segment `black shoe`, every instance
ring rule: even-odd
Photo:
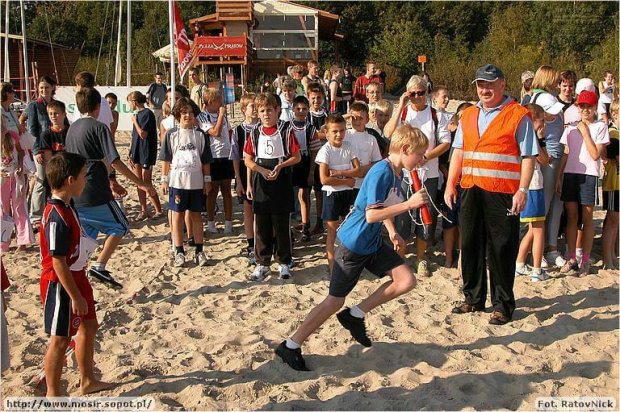
[[[285,363],[295,370],[300,371],[311,371],[307,367],[301,353],[301,348],[295,349],[291,349],[286,346],[286,341],[283,341],[275,350],[276,355],[280,357]]]
[[[309,241],[311,240],[311,236],[310,232],[308,228],[304,228],[302,232],[302,235],[301,240],[304,241]]]
[[[105,270],[101,270],[92,268],[88,272],[89,276],[94,279],[98,281],[111,288],[119,290],[123,288],[122,284],[118,283],[111,275],[109,271]]]
[[[452,309],[452,313],[455,314],[463,314],[475,312],[484,311],[485,309],[484,305],[471,305],[465,302],[459,304]]]
[[[194,237],[189,237],[187,241],[187,245],[190,247],[194,247],[196,246],[195,242]]]
[[[350,309],[347,308],[337,314],[337,318],[344,328],[350,331],[353,338],[362,345],[366,347],[372,347],[372,342],[368,337],[366,333],[366,329],[364,319],[355,317],[350,313]]]

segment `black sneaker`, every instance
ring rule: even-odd
[[[295,370],[300,371],[311,371],[307,367],[301,353],[301,348],[295,349],[291,349],[286,346],[286,341],[283,341],[275,350],[276,355],[280,357],[285,363]]]
[[[109,271],[105,270],[101,270],[92,268],[88,272],[89,276],[94,279],[113,289],[119,290],[123,288],[122,284],[118,283],[111,275]]]
[[[350,308],[347,308],[337,314],[337,318],[344,328],[350,331],[353,338],[362,345],[366,347],[372,347],[372,342],[368,337],[366,333],[366,329],[364,319],[358,318],[353,316],[350,312]]]
[[[302,232],[302,235],[301,240],[304,241],[309,241],[311,240],[311,236],[310,232],[308,228],[304,228]]]
[[[189,237],[187,241],[187,245],[190,247],[194,247],[196,246],[195,242],[194,237]]]

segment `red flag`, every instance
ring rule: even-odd
[[[190,43],[180,12],[177,0],[172,0],[173,2],[175,26],[174,27],[174,39],[177,50],[178,58],[178,67],[181,78],[184,76],[185,72],[189,69],[190,65],[193,61],[194,53],[193,49],[190,49]]]

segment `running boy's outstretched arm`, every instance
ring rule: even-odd
[[[367,223],[375,223],[385,221],[403,213],[420,207],[427,203],[428,203],[428,195],[426,189],[422,188],[407,200],[401,203],[383,208],[367,209],[365,213]],[[387,226],[389,231],[389,227],[387,224]]]

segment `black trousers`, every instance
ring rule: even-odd
[[[275,234],[276,254],[275,258],[279,263],[289,265],[292,260],[292,244],[290,234],[290,213],[282,214],[254,214],[255,248],[255,258],[258,265],[269,266],[271,262],[272,255],[274,250],[274,236]]]
[[[515,300],[513,291],[516,261],[519,247],[519,216],[507,216],[507,210],[512,207],[512,195],[508,194],[488,192],[475,186],[468,189],[463,189],[462,193],[459,219],[462,239],[462,262],[463,292],[467,303],[471,305],[485,305],[487,290],[487,262],[489,269],[490,277],[491,299],[494,310],[511,317],[515,308]]]

